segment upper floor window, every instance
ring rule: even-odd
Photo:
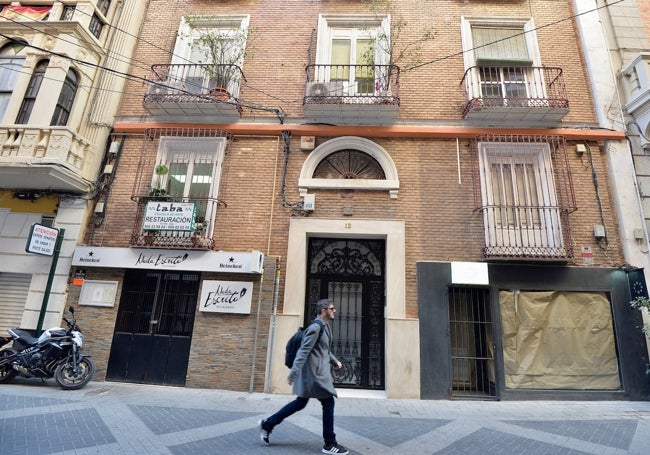
[[[95,14],[93,14],[89,24],[89,31],[97,38],[99,38],[103,29],[104,25],[103,21]]]
[[[64,5],[62,10],[61,19],[63,21],[72,21],[75,13],[76,7],[76,5]]]
[[[9,44],[0,48],[0,121],[1,123],[9,104],[15,85],[16,80],[25,62],[24,49],[20,45],[20,41],[13,44]]]
[[[329,96],[348,96],[373,94],[390,90],[389,44],[390,40],[390,21],[388,17],[369,16],[365,15],[341,16],[320,15],[319,20],[316,65],[311,79],[319,83],[326,82],[330,86]]]
[[[65,79],[51,120],[50,125],[55,126],[63,126],[67,124],[78,87],[78,76],[74,70],[70,69],[67,74]]]
[[[215,89],[225,90],[233,96],[237,96],[242,75],[241,68],[244,62],[248,33],[249,15],[231,16],[203,15],[202,16],[185,16],[180,25],[172,62],[178,74],[172,76],[174,86],[180,81],[184,89],[193,93],[205,94]]]
[[[32,111],[49,62],[48,60],[42,60],[35,67],[26,90],[19,113],[16,120],[16,124],[27,124],[29,120]]]
[[[97,5],[98,8],[103,15],[106,16],[111,4],[111,0],[98,0]]]
[[[504,105],[515,99],[543,98],[544,85],[540,71],[533,71],[531,67],[541,65],[535,32],[532,20],[528,21],[513,19],[468,19],[464,18],[462,22],[462,32],[465,66],[470,73],[467,78],[469,98],[489,98],[503,100]]]

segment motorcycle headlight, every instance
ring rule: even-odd
[[[83,337],[82,333],[77,331],[73,331],[72,333],[72,337],[75,343],[76,344],[80,347],[82,346],[83,342]]]

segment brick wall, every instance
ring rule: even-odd
[[[196,313],[187,386],[248,390],[254,363],[254,390],[262,390],[271,315],[273,308],[274,257],[280,257],[279,312],[282,308],[285,269],[291,209],[282,205],[281,189],[285,172],[283,142],[279,137],[235,136],[228,146],[222,170],[219,198],[224,202],[215,221],[215,249],[229,251],[264,251],[268,265],[261,292],[256,282],[251,315]],[[417,289],[416,263],[420,261],[480,261],[484,238],[482,214],[474,211],[471,150],[466,139],[457,139],[370,138],[387,151],[397,167],[400,183],[398,198],[390,198],[388,191],[309,190],[316,195],[316,210],[308,216],[319,218],[380,219],[404,220],[406,227],[406,289]],[[464,72],[460,31],[460,15],[481,16],[534,17],[543,65],[562,67],[570,101],[570,113],[565,119],[566,126],[595,124],[596,119],[575,28],[570,20],[544,27],[572,14],[568,2],[544,0],[498,2],[399,0],[399,5],[410,31],[420,31],[432,24],[436,31],[435,39],[424,43],[422,62],[434,62],[402,73],[400,123],[431,121],[427,125],[460,121],[465,98],[460,83]],[[264,106],[281,107],[288,115],[287,122],[301,122],[305,75],[310,37],[320,13],[367,13],[362,2],[335,0],[185,1],[161,0],[151,3],[132,72],[145,75],[150,64],[168,63],[180,17],[186,13],[251,14],[251,58],[243,65],[248,84],[242,87],[241,98]],[[570,215],[572,245],[577,258],[574,265],[614,266],[623,262],[604,154],[597,143],[591,144],[591,156],[575,154],[575,143],[567,144],[578,210]],[[130,200],[142,157],[157,154],[157,143],[135,135],[126,138],[115,173],[104,223],[90,226],[86,241],[93,245],[127,247],[133,227],[137,204]],[[81,327],[88,330],[87,350],[105,370],[117,308],[83,308],[79,315]],[[297,181],[307,154],[299,149],[299,137],[293,137],[286,174],[286,201],[299,201]],[[141,101],[146,87],[139,81],[129,81],[119,119],[148,120]],[[418,318],[416,292],[406,294],[406,317]],[[608,242],[595,242],[593,227],[604,223],[609,233]],[[95,279],[121,279],[121,271],[88,272]],[[594,253],[594,264],[585,264],[579,255],[582,247],[590,247]],[[242,122],[264,121],[265,114],[246,110]],[[219,274],[204,274],[202,279],[243,279]],[[317,136],[317,146],[330,138]],[[343,215],[344,208],[352,210],[352,215]]]

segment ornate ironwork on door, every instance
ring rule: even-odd
[[[343,364],[343,369],[332,369],[336,387],[375,389],[384,389],[384,276],[385,246],[383,240],[341,239],[311,238],[309,245],[309,259],[308,288],[306,317],[308,322],[315,317],[315,304],[319,299],[328,298],[333,301],[338,310],[336,319],[331,323],[333,335],[332,351]]]

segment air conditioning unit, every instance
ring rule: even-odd
[[[308,82],[306,89],[306,96],[313,97],[329,97],[344,96],[344,90],[343,81],[331,81],[329,82]]]

